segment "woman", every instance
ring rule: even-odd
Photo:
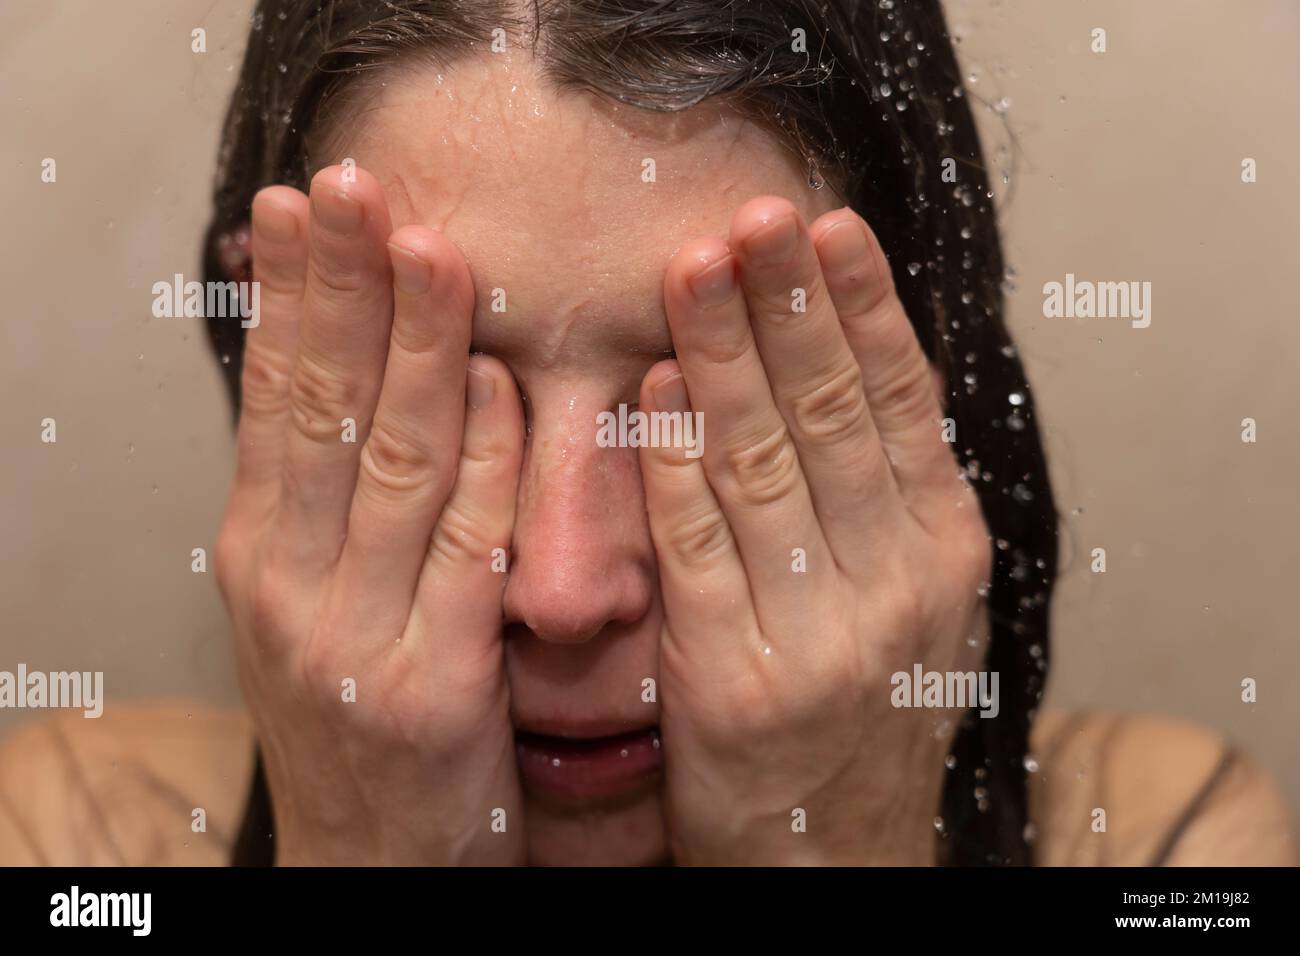
[[[257,327],[212,315],[208,325],[239,412],[239,462],[216,554],[250,716],[186,720],[183,746],[217,748],[218,756],[146,768],[128,816],[83,786],[109,847],[76,851],[135,861],[152,834],[159,858],[247,863],[1291,863],[1290,825],[1270,782],[1217,740],[1174,724],[1036,713],[1046,674],[1057,524],[1032,395],[1002,320],[1003,263],[978,141],[938,2],[553,0],[543,4],[268,0],[259,5],[223,141],[214,219],[204,250],[209,280],[259,282]],[[20,763],[140,764],[140,746],[177,722],[157,710],[94,743],[45,726],[9,744]],[[608,412],[677,415],[676,441],[649,443],[596,428]],[[207,801],[221,834],[178,841],[145,824]],[[929,699],[921,682],[979,673],[979,697]],[[51,859],[49,839],[9,837],[13,855]],[[71,758],[33,756],[44,732],[71,748]],[[1170,766],[1147,780],[1153,752]]]

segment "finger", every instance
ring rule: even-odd
[[[393,270],[393,319],[383,383],[371,427],[361,451],[358,477],[348,521],[347,538],[337,573],[368,620],[389,616],[406,621],[434,525],[450,493],[459,461],[465,415],[465,383],[475,294],[466,261],[453,243],[438,232],[415,224],[396,231],[387,243]]]
[[[261,190],[254,198],[251,211],[252,268],[257,312],[254,323],[247,329],[241,383],[241,408],[238,435],[238,459],[232,497],[238,508],[269,514],[277,497],[288,416],[289,384],[296,349],[299,318],[306,278],[308,203],[306,195],[288,186],[274,186]]]
[[[860,368],[849,346],[823,280],[821,263],[801,216],[789,200],[762,196],[743,205],[732,219],[729,244],[737,256],[741,283],[758,349],[777,405],[791,433],[823,532],[842,565],[861,566],[864,554],[875,545],[879,531],[901,511],[901,501],[868,409]]]
[[[412,633],[431,633],[430,642],[440,645],[432,652],[443,662],[483,653],[499,653],[503,591],[505,587],[523,451],[524,431],[522,405],[511,373],[499,359],[476,354],[469,359],[463,445],[452,491],[436,522],[420,576],[412,618]]]
[[[936,503],[950,508],[954,501],[964,500],[968,490],[960,479],[950,445],[943,441],[940,407],[932,372],[896,292],[887,261],[875,235],[860,217],[847,208],[825,214],[813,225],[814,242],[823,263],[827,286],[851,349],[861,367],[869,408],[904,501],[918,518]],[[857,257],[856,266],[836,267],[838,262]]]
[[[715,662],[713,648],[731,654],[739,634],[758,634],[748,580],[731,531],[707,479],[700,459],[691,455],[683,442],[641,446],[639,457],[647,510],[667,619],[681,646],[701,655],[694,665],[709,666]],[[677,417],[677,434],[698,426],[678,362],[670,360],[656,364],[642,380],[639,409],[648,415],[659,413]]]
[[[797,606],[806,593],[808,579],[830,570],[829,552],[820,529],[789,432],[777,409],[752,335],[747,309],[736,280],[735,258],[720,239],[703,239],[683,247],[668,266],[664,286],[665,308],[677,356],[694,410],[703,416],[703,462],[705,473],[736,540],[757,605],[759,619],[771,630],[782,625],[772,618]],[[805,575],[791,573],[791,554],[801,548],[809,569]]]
[[[380,390],[392,316],[391,268],[385,243],[391,231],[387,207],[378,183],[364,170],[330,166],[312,179],[308,269],[297,353],[290,391],[291,428],[286,443],[281,502],[277,518],[279,544],[300,571],[311,575],[333,565],[341,549],[360,456]]]

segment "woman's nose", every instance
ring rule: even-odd
[[[597,447],[594,412],[589,430],[579,421],[569,421],[564,428],[535,424],[521,477],[512,561],[504,602],[507,623],[522,623],[543,641],[559,644],[588,642],[609,625],[635,623],[648,613],[654,590],[653,550],[647,526],[635,449]]]

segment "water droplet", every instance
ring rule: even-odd
[[[821,174],[816,161],[814,157],[809,157],[808,162],[807,185],[814,190],[821,190],[825,185],[825,179]]]
[[[1039,764],[1035,758],[1031,755],[1025,755],[1023,762],[1024,769],[1030,773],[1037,773],[1039,770]]]
[[[1011,106],[1011,102],[1010,98],[1004,96],[992,104],[993,110],[1000,115],[1005,115],[1009,110]]]
[[[1018,392],[1012,392],[1008,397],[1009,403],[1014,406],[1020,406],[1024,404],[1025,398],[1024,393]]]
[[[918,262],[912,262],[908,264],[907,269],[910,275],[915,276],[921,271],[921,264]]]
[[[892,94],[892,88],[889,83],[883,83],[879,85],[878,90],[881,96],[888,97]]]
[[[945,767],[949,770],[955,769],[957,765],[957,758],[953,755],[949,754],[944,761]]]

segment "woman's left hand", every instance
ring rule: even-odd
[[[691,411],[703,415],[703,457],[675,448],[641,448],[641,465],[666,614],[661,643],[660,684],[668,825],[672,852],[678,863],[933,863],[943,765],[961,711],[895,709],[890,676],[897,671],[967,671],[979,668],[988,636],[980,587],[990,574],[991,548],[979,505],[943,436],[935,378],[905,314],[879,244],[865,223],[847,207],[825,214],[809,228],[789,201],[764,196],[742,205],[732,220],[729,240],[701,239],[678,250],[665,275],[665,305],[677,358],[654,366],[641,385],[641,411]]]

